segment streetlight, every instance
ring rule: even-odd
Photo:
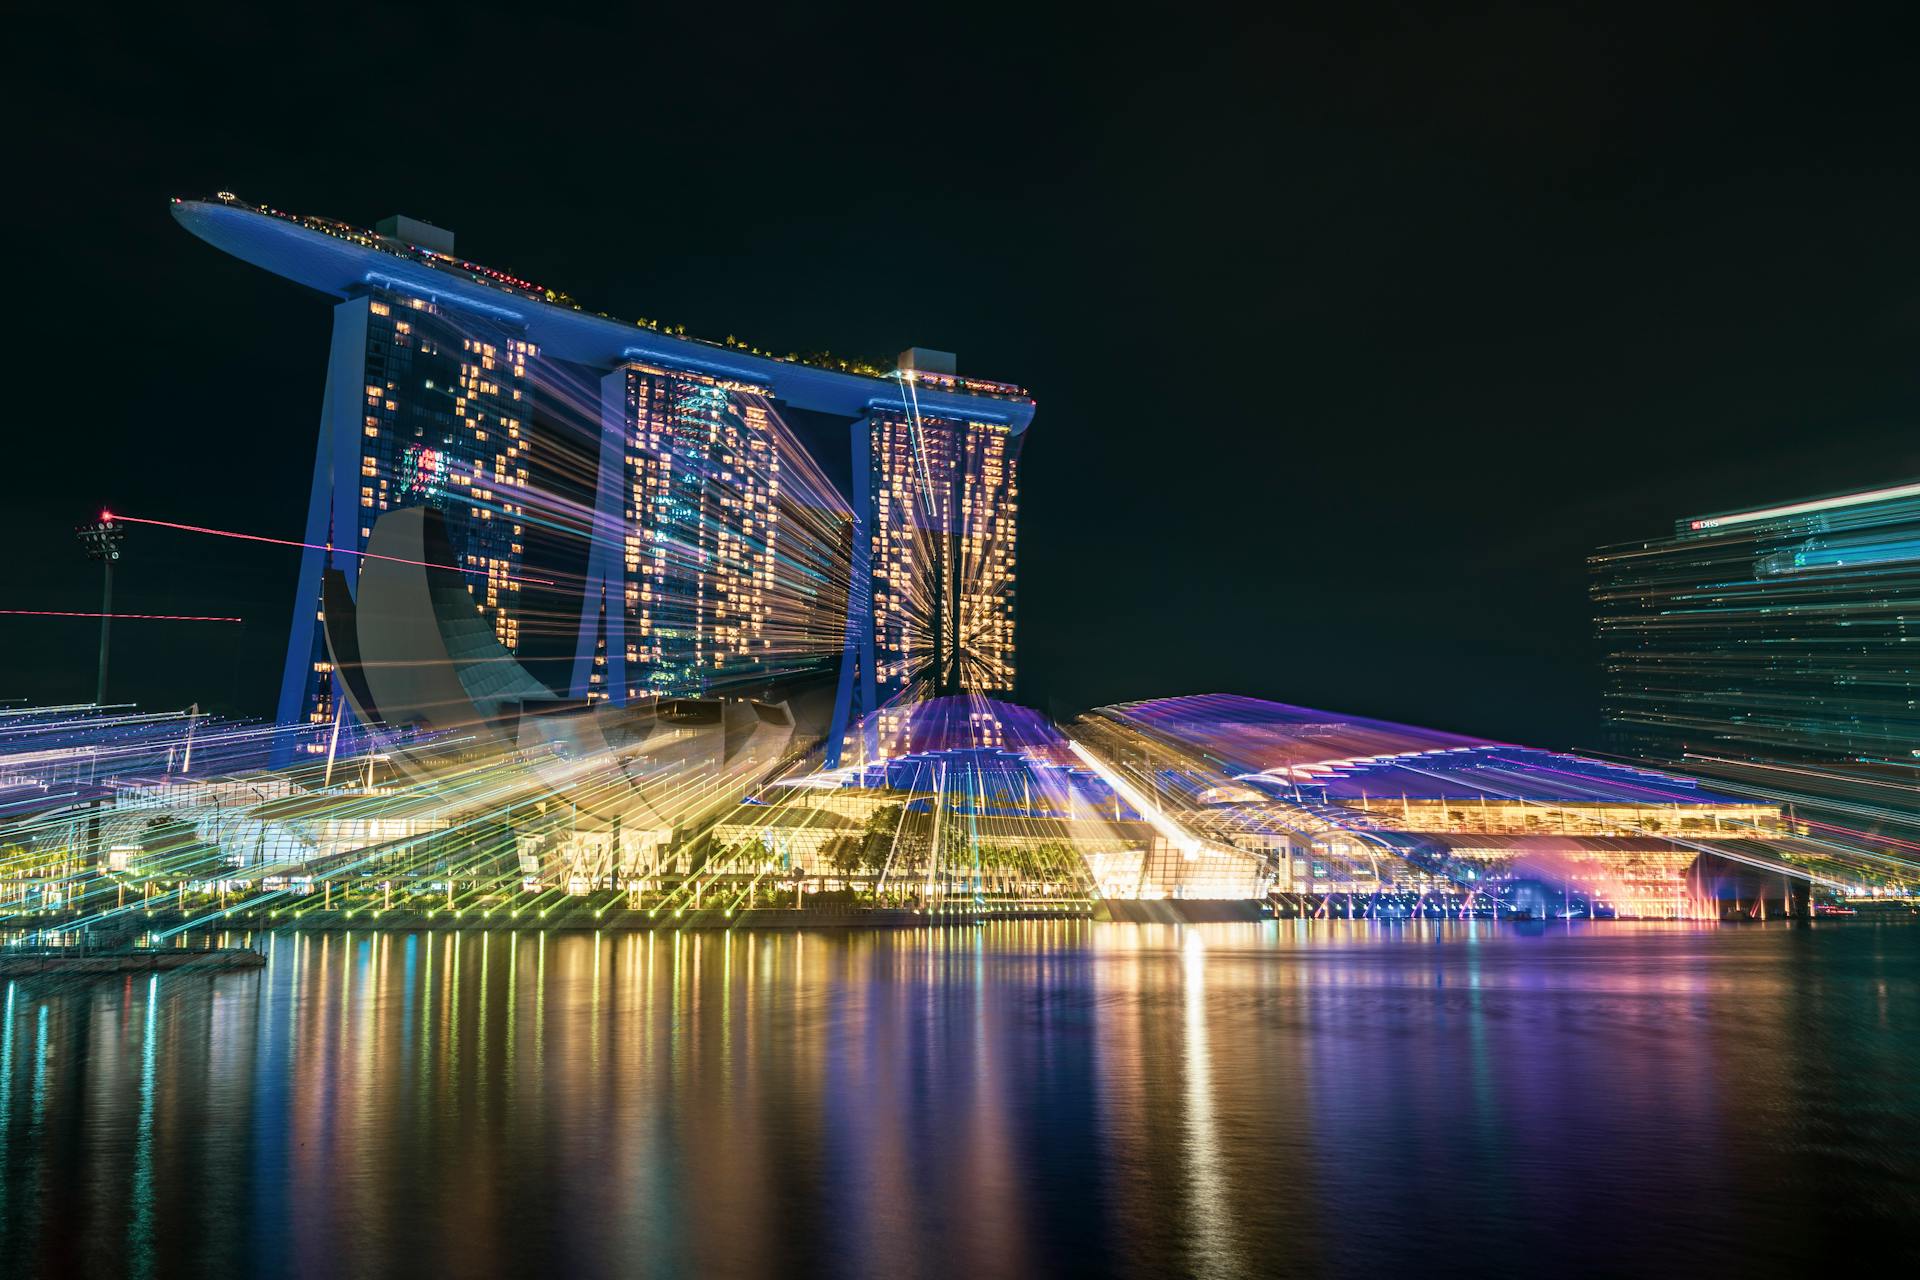
[[[95,703],[103,706],[106,698],[114,563],[121,557],[120,546],[126,535],[125,526],[115,522],[109,511],[103,511],[99,520],[76,526],[75,532],[89,559],[103,564],[103,592],[97,686]]]

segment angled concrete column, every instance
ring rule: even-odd
[[[350,298],[336,304],[307,517],[301,540],[310,545],[302,553],[276,718],[280,724],[304,723],[319,679],[313,665],[327,654],[319,622],[321,575],[328,559],[325,549],[331,531],[337,546],[359,549],[359,465],[369,304],[367,298]],[[352,583],[357,582],[358,556],[339,556],[332,562]],[[289,734],[280,736],[275,747],[276,763],[285,764],[292,758],[294,744]],[[344,709],[343,700],[335,699],[335,709]]]
[[[573,698],[587,698],[596,644],[601,635],[601,602],[605,600],[604,629],[607,660],[602,685],[615,706],[627,704],[628,674],[626,668],[624,543],[631,524],[627,457],[633,451],[627,412],[628,372],[622,367],[605,374],[600,383],[601,433],[595,508],[570,691]]]

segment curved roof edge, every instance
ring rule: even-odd
[[[368,285],[407,293],[520,328],[547,355],[608,369],[633,360],[644,360],[753,383],[794,407],[858,419],[871,410],[905,410],[909,404],[903,383],[770,358],[654,330],[510,292],[376,248],[366,247],[242,205],[177,198],[170,207],[174,218],[196,237],[247,263],[341,299]],[[918,388],[912,392],[912,406],[926,415],[1005,424],[1016,434],[1027,428],[1037,407],[1031,398],[1003,398]]]

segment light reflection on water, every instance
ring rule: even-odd
[[[1871,1238],[1910,1248],[1920,1202],[1920,928],[1388,925],[1330,922],[1178,927],[1030,921],[969,929],[833,934],[269,934],[265,971],[8,985],[0,1057],[0,1271],[46,1274],[449,1273],[1004,1275],[1107,1271],[1133,1275],[1577,1270],[1791,1268],[1827,1261]]]

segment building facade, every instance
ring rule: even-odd
[[[478,609],[509,651],[519,646],[521,573],[533,403],[529,367],[539,349],[520,333],[490,318],[396,291],[370,287],[336,304],[332,342],[304,541],[321,549],[303,564],[278,709],[280,723],[330,724],[338,704],[323,627],[319,574],[331,566],[354,581],[375,520],[386,510],[429,505],[442,510],[452,547]]]
[[[920,392],[1016,396],[1019,388],[956,375],[952,354],[915,348],[900,355],[899,376],[907,392],[898,408],[876,408],[853,426],[853,508],[856,515],[846,653],[826,759],[835,768],[849,750],[862,759],[872,756],[897,728],[903,709],[921,700],[967,694],[1005,698],[1012,694],[1016,673],[1018,458],[1024,434],[1003,420],[941,412],[927,406]]]
[[[650,365],[632,364],[613,371],[604,379],[600,502],[583,607],[576,693],[622,705],[641,697],[698,697],[771,669],[779,642],[781,469],[783,442],[772,426],[772,406],[760,388]]]
[[[1590,559],[1593,599],[1606,668],[1605,716],[1614,747],[1626,755],[1673,765],[1794,803],[1800,815],[1871,836],[1913,835],[1920,785],[1920,483],[1678,520],[1673,536],[1606,548]]]
[[[830,357],[780,356],[734,339],[706,343],[658,321],[627,322],[582,310],[568,295],[456,256],[452,232],[400,217],[374,231],[246,203],[225,192],[213,200],[174,200],[171,212],[190,232],[228,253],[335,298],[334,330],[279,721],[323,730],[340,704],[318,615],[321,577],[330,565],[356,580],[357,557],[382,509],[431,504],[445,513],[448,539],[480,612],[517,657],[526,635],[572,654],[568,693],[592,701],[688,695],[840,666],[833,753],[850,722],[899,697],[1012,688],[1016,452],[1035,405],[1020,387],[956,375],[950,356],[912,349],[893,371]],[[853,445],[851,505],[782,424],[788,409],[848,424]],[[584,558],[523,578],[528,544],[587,539]],[[306,751],[325,751],[324,732],[293,739]],[[544,607],[523,604],[529,585]]]
[[[875,678],[883,699],[916,692],[926,697],[970,693],[1005,696],[1012,692],[1014,665],[1015,538],[1018,493],[1014,439],[1001,425],[878,412],[866,424],[871,502],[869,538]]]

